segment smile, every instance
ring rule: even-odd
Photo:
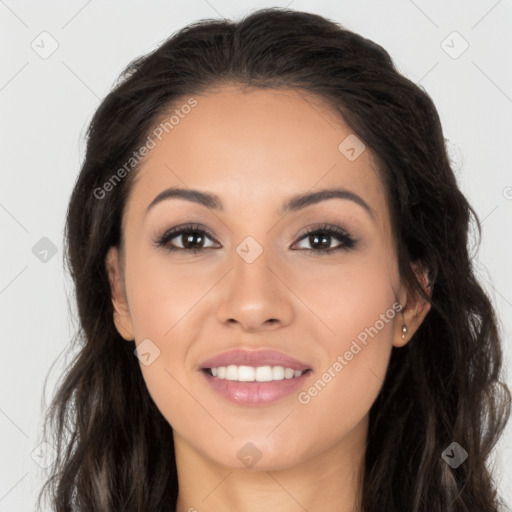
[[[207,369],[214,378],[243,382],[267,382],[300,377],[306,370],[301,370],[285,367],[279,365],[273,366],[260,366],[256,367],[240,365],[231,365],[227,366],[221,366]]]

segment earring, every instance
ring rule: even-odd
[[[401,338],[404,339],[405,339],[405,333],[407,333],[407,326],[404,324],[402,327],[402,333]]]

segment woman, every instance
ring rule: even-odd
[[[134,61],[96,112],[88,132],[87,153],[69,204],[66,229],[67,252],[81,322],[80,349],[49,409],[59,456],[47,485],[55,511],[257,511],[264,509],[281,511],[498,511],[501,503],[486,462],[509,417],[509,390],[500,380],[502,356],[494,309],[475,276],[467,248],[469,221],[477,216],[458,187],[448,159],[438,114],[427,93],[399,73],[382,47],[317,15],[280,9],[259,10],[238,22],[205,20],[184,28],[150,54]]]

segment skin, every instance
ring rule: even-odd
[[[105,260],[111,280],[115,327],[126,340],[134,340],[137,346],[148,337],[161,353],[150,365],[139,365],[154,402],[173,429],[179,480],[178,510],[255,512],[263,509],[283,512],[333,510],[353,512],[360,494],[369,411],[382,386],[392,348],[407,344],[429,310],[428,303],[410,294],[400,282],[386,196],[368,147],[352,162],[337,147],[352,131],[321,99],[293,90],[244,90],[233,84],[195,96],[199,104],[170,131],[145,159],[130,194],[123,219],[123,249],[111,248]],[[309,364],[313,369],[301,390],[307,390],[349,348],[358,335],[391,309],[397,299],[403,307],[306,405],[298,401],[297,392],[266,406],[244,406],[228,402],[210,388],[197,367],[202,360],[231,348],[276,349]],[[213,236],[195,244],[205,248],[202,253],[170,252],[152,243],[169,228],[195,222],[205,225]],[[359,195],[371,208],[374,216],[349,199],[331,199],[279,216],[278,209],[290,196],[332,187],[345,188]],[[325,223],[343,228],[359,241],[353,249],[326,253],[303,235],[307,227]],[[160,192],[172,186],[197,189],[219,195],[225,207],[221,212],[181,199],[165,199],[145,214],[145,209]],[[250,235],[264,250],[251,264],[241,258],[235,249]],[[250,469],[236,455],[249,441],[257,447],[262,456]],[[178,248],[187,243],[181,235],[171,240]],[[340,246],[340,240],[332,236],[329,247]],[[404,340],[401,336],[404,323],[409,328]]]

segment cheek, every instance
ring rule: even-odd
[[[396,275],[388,271],[389,266],[382,259],[366,257],[353,259],[349,262],[338,265],[321,266],[289,276],[289,282],[293,282],[293,290],[309,308],[311,324],[316,323],[315,329],[325,341],[327,350],[331,353],[335,350],[341,350],[343,346],[360,335],[361,341],[365,338],[365,329],[372,327],[376,322],[380,341],[385,339],[391,344],[392,323],[398,319],[395,293]]]
[[[360,331],[357,336],[345,339],[339,339],[328,347],[329,355],[329,362],[317,372],[305,388],[300,391],[297,397],[298,403],[308,410],[309,417],[314,422],[328,411],[329,416],[340,428],[353,426],[360,421],[369,410],[377,396],[383,383],[391,351],[392,330],[391,322],[379,331],[372,325],[369,329]]]
[[[331,274],[329,278],[315,279],[317,293],[310,292],[309,298],[315,309],[323,323],[318,330],[323,335],[317,338],[322,351],[327,356],[309,386],[298,395],[298,402],[307,412],[311,428],[326,431],[329,427],[325,423],[326,413],[333,424],[330,428],[342,430],[358,423],[369,410],[379,392],[384,380],[392,348],[395,322],[400,321],[399,305],[396,301],[392,284],[394,276],[389,274],[382,263],[373,265],[367,262],[350,266],[350,271]]]
[[[396,313],[389,302],[388,307],[377,307],[372,311],[363,308],[363,313],[354,310],[352,317],[343,315],[335,326],[338,335],[331,338],[324,338],[323,345],[328,356],[326,364],[315,373],[304,388],[297,393],[296,418],[301,418],[300,428],[310,433],[312,439],[316,439],[315,444],[316,450],[327,449],[344,438],[350,439],[367,415],[382,388],[392,348],[393,319],[380,320],[379,315],[388,312],[388,316],[392,318]]]
[[[190,424],[202,425],[204,421],[204,409],[198,406],[190,394],[190,370],[187,366],[189,350],[193,343],[201,339],[201,330],[204,323],[204,312],[203,302],[205,295],[219,279],[218,270],[213,271],[205,265],[199,270],[197,264],[192,271],[192,265],[173,264],[161,255],[146,254],[132,258],[125,271],[130,310],[135,338],[139,355],[141,371],[149,393],[159,410],[173,428],[177,427],[185,431],[190,430]]]
[[[194,272],[182,265],[173,264],[170,255],[168,262],[162,254],[151,254],[146,253],[132,259],[131,266],[126,268],[126,277],[129,288],[128,292],[130,309],[134,328],[135,338],[140,339],[153,337],[163,343],[175,337],[183,323],[187,323],[194,312],[194,307],[211,286],[210,282],[215,283],[215,276],[208,277],[204,271],[198,272],[196,266]]]

